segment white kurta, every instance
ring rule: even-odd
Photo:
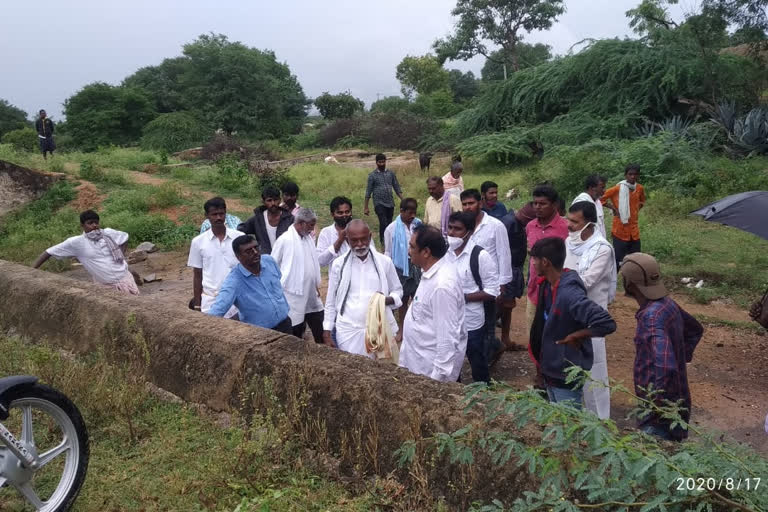
[[[491,256],[496,261],[499,275],[499,285],[505,285],[512,281],[511,255],[507,230],[503,223],[484,212],[483,217],[480,223],[476,227],[470,239],[476,244],[484,248]]]
[[[598,228],[603,237],[606,237],[605,223],[604,218],[604,210],[601,202],[599,199],[595,200],[587,193],[583,192],[576,197],[572,203],[572,204],[583,201],[591,202],[596,205],[597,216],[597,220]]]
[[[371,297],[377,292],[393,298],[394,304],[387,307],[387,317],[392,333],[397,333],[398,326],[391,309],[402,306],[402,289],[394,265],[388,257],[380,255],[379,261],[386,279],[386,289],[382,290],[382,282],[374,265],[372,252],[364,260],[351,254],[349,258],[349,266],[344,270],[351,273],[350,285],[345,301],[343,314],[337,309],[342,298],[336,296],[339,288],[344,258],[339,258],[332,264],[329,274],[328,289],[323,326],[324,330],[331,331],[336,328],[336,342],[339,349],[351,353],[373,358],[373,354],[368,353],[365,346],[365,336],[368,307]]]
[[[96,283],[107,285],[111,285],[119,282],[127,276],[128,266],[125,258],[120,262],[115,262],[107,243],[103,238],[97,242],[90,241],[84,234],[72,237],[46,250],[49,255],[57,259],[72,257],[78,260]],[[100,229],[104,235],[109,236],[118,246],[126,243],[128,239],[127,233],[109,228]]]
[[[446,256],[457,271],[464,294],[476,293],[480,290],[472,274],[470,262],[473,249],[476,245],[470,240],[458,256],[453,251],[449,251]],[[483,291],[496,298],[500,292],[497,264],[487,251],[483,250],[478,255],[478,272],[483,285]],[[468,332],[480,329],[485,325],[485,312],[483,302],[466,302],[465,307],[465,325]]]
[[[221,286],[231,270],[237,265],[238,261],[232,249],[232,241],[245,233],[227,227],[224,239],[220,241],[210,229],[195,237],[192,241],[188,258],[188,266],[202,270],[202,281],[201,312],[207,313],[215,301]],[[225,315],[225,318],[230,318],[239,312],[234,305]]]
[[[602,307],[606,310],[614,287],[612,275],[615,270],[615,261],[614,254],[609,246],[601,245],[589,268],[583,269],[579,268],[580,258],[567,250],[565,267],[577,271],[587,289],[588,298]],[[610,389],[599,384],[585,384],[583,396],[586,408],[594,413],[601,419],[606,419],[610,417]],[[607,359],[605,337],[592,338],[593,352],[593,364],[590,372],[593,381],[601,382],[607,386],[608,380]]]
[[[335,259],[344,254],[349,250],[349,245],[345,239],[337,253],[334,249],[334,245],[338,239],[338,233],[335,223],[322,229],[319,234],[317,240],[317,255],[320,266],[325,267],[333,263]]]
[[[446,258],[442,258],[423,274],[418,288],[406,315],[403,328],[403,341],[400,354],[399,365],[408,369],[414,373],[424,375],[438,381],[449,382],[456,382],[459,376],[466,351],[467,341],[467,332],[465,324],[465,307],[463,291],[455,268]]]
[[[300,238],[292,226],[283,236],[279,237],[273,247],[271,255],[279,265],[283,276],[281,280],[284,290],[284,294],[289,306],[289,316],[294,327],[304,322],[305,314],[324,310],[318,290],[321,278],[316,261],[315,247],[311,236]],[[296,280],[301,279],[300,285],[291,283],[291,275]],[[294,286],[301,289],[301,293],[295,293]],[[297,265],[302,265],[301,270]]]

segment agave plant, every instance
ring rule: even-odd
[[[716,107],[712,120],[726,132],[729,143],[726,149],[735,154],[746,155],[764,154],[768,153],[768,109],[760,107],[752,109],[744,116],[738,116],[733,103],[723,103]]]
[[[638,134],[643,137],[651,137],[659,133],[668,133],[680,137],[687,137],[689,134],[689,129],[693,123],[693,119],[685,119],[678,115],[656,122],[646,120],[643,125],[636,127]]]

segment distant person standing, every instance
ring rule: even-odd
[[[425,210],[424,223],[440,229],[444,236],[447,236],[447,228],[449,216],[453,213],[462,211],[461,201],[458,195],[451,194],[445,190],[442,177],[432,176],[426,182],[429,195],[426,202]]]
[[[392,196],[392,190],[402,201],[403,197],[400,185],[394,172],[386,168],[386,156],[383,154],[376,154],[376,169],[369,174],[365,196],[364,213],[367,217],[370,213],[369,206],[369,199],[373,196],[374,210],[379,220],[379,236],[381,244],[384,245],[384,233],[387,227],[392,221],[394,214],[394,202]]]
[[[92,278],[94,282],[117,290],[123,293],[134,295],[139,295],[139,291],[133,276],[129,271],[124,253],[129,237],[127,233],[108,228],[101,228],[99,215],[94,210],[86,210],[80,214],[80,222],[83,233],[77,236],[71,237],[59,244],[49,248],[34,261],[33,268],[38,268],[51,257],[58,259],[71,258],[76,258]]]
[[[53,154],[56,148],[53,135],[55,127],[51,119],[47,118],[46,111],[41,109],[39,112],[39,116],[35,124],[39,140],[40,149],[45,160],[47,157],[47,153]]]
[[[483,200],[482,205],[482,209],[492,217],[493,217],[500,221],[507,213],[507,209],[504,204],[498,201],[498,186],[495,182],[487,181],[481,184],[481,193]]]
[[[605,239],[606,235],[603,206],[600,198],[605,194],[606,188],[606,179],[598,175],[591,175],[586,178],[585,183],[585,191],[580,194],[573,200],[572,205],[584,201],[593,203],[595,205],[597,218],[597,228]]]
[[[607,205],[610,200],[610,208],[613,212],[612,235],[617,266],[618,268],[626,255],[641,251],[641,245],[639,227],[639,212],[643,207],[646,201],[644,187],[637,182],[640,172],[640,167],[635,164],[629,164],[625,170],[625,179],[615,186],[607,190],[600,200],[602,204]]]
[[[620,269],[626,294],[637,301],[639,308],[636,314],[637,326],[634,342],[636,350],[634,373],[635,392],[638,397],[652,401],[663,407],[666,401],[675,402],[682,401],[680,415],[685,422],[689,422],[691,413],[691,398],[687,376],[687,363],[691,362],[694,350],[703,335],[703,328],[700,323],[672,300],[662,282],[658,262],[651,256],[640,252],[626,256]],[[639,419],[639,428],[645,432],[669,440],[681,441],[688,436],[687,430],[680,426],[672,427],[673,421],[655,411]],[[650,387],[658,393],[651,397],[648,393]]]
[[[454,161],[451,166],[451,170],[442,177],[445,190],[453,195],[458,196],[464,191],[464,184],[462,176],[463,170],[463,165],[461,161]]]

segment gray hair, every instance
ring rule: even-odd
[[[451,171],[462,170],[463,170],[463,166],[462,162],[458,161],[456,161],[452,163],[451,167]]]
[[[317,220],[317,216],[313,210],[308,208],[300,208],[295,216],[294,223],[301,223],[299,222],[308,223],[314,222]]]
[[[348,224],[345,229],[348,231],[350,228],[354,228],[365,227],[370,233],[370,228],[368,224],[364,221],[361,219],[352,219]]]

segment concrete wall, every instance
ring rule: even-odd
[[[56,181],[62,179],[62,175],[46,173],[21,167],[6,161],[0,160],[0,215],[38,197]]]
[[[461,413],[462,385],[437,383],[390,364],[383,364],[267,330],[190,311],[182,304],[175,306],[157,303],[150,297],[131,297],[91,284],[0,260],[0,325],[35,339],[45,338],[56,345],[80,353],[102,350],[113,363],[132,365],[151,382],[187,400],[219,410],[265,411],[276,403],[295,424],[295,429],[306,442],[342,458],[342,464],[361,472],[384,475],[397,468],[392,454],[405,441],[441,431],[453,432],[469,421]],[[430,492],[443,495],[456,504],[467,498],[454,494],[467,493],[453,481],[467,477],[433,460],[431,467],[425,466]],[[497,470],[488,466],[488,474],[474,474],[472,480],[478,482],[475,496],[517,496],[525,481],[503,481]]]

